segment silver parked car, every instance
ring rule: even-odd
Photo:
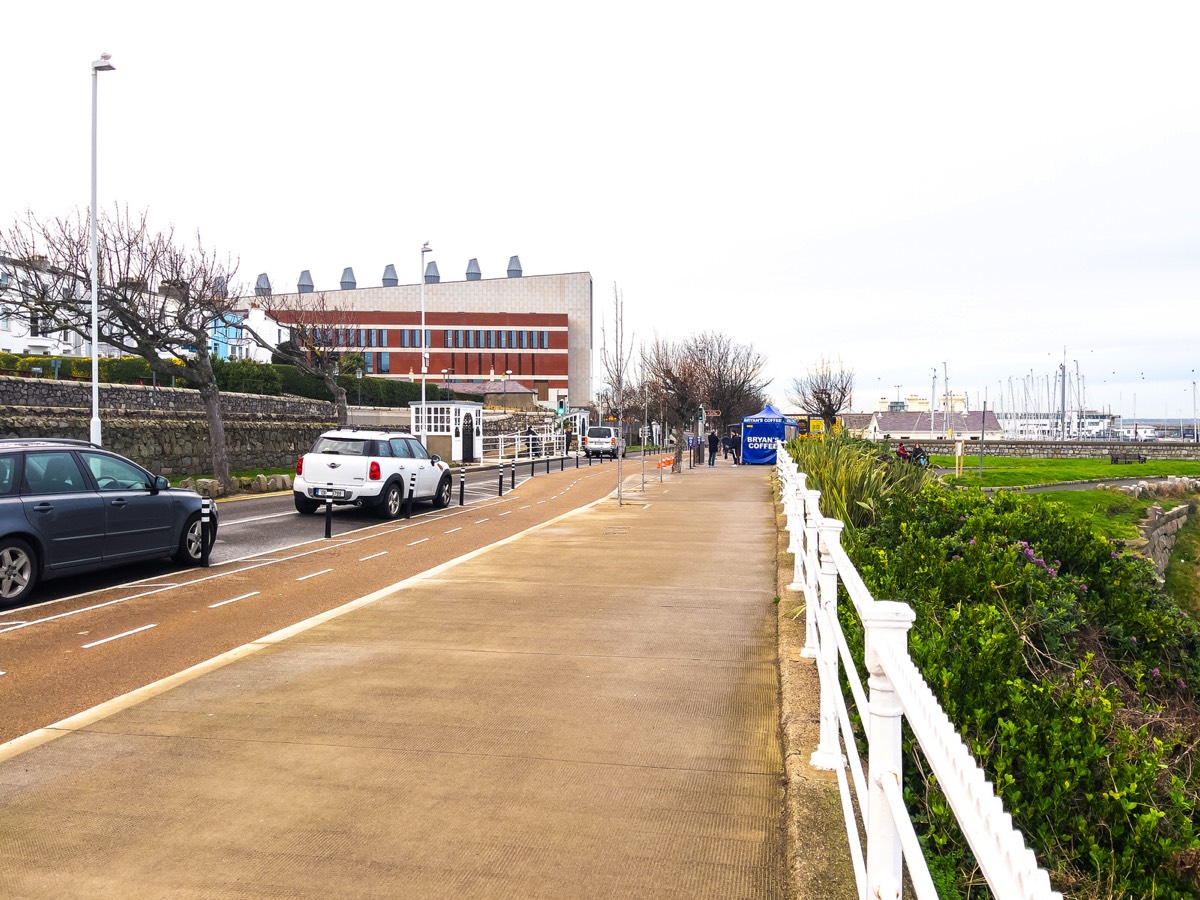
[[[165,477],[156,476],[126,458],[84,441],[45,439],[0,439],[0,605],[24,601],[39,581],[139,561],[170,556],[183,565],[195,565],[201,561],[201,499],[196,492],[171,487]],[[210,518],[209,549],[215,541],[217,521],[215,507]]]

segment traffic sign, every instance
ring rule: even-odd
[[[705,418],[713,418],[721,416],[721,411],[719,410],[706,409],[704,412]]]

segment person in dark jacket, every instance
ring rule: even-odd
[[[708,447],[709,451],[708,464],[711,468],[715,466],[715,460],[720,442],[715,429],[709,432],[708,441]]]

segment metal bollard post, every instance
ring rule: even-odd
[[[515,473],[516,463],[515,459],[511,462],[510,474],[511,478],[510,485],[510,490],[515,488]]]
[[[565,465],[565,456],[559,458],[560,464],[560,472],[564,471]]]
[[[465,501],[465,466],[460,468],[460,480],[459,503],[460,506],[464,505]]]
[[[575,468],[578,469],[579,467],[579,460],[580,458],[578,450],[575,455]]]
[[[592,455],[590,452],[588,455],[588,462],[590,468],[592,465]]]
[[[503,464],[501,461],[498,472],[498,496],[502,496],[504,488],[504,475]]]
[[[548,455],[545,460],[546,470],[546,474],[550,474],[550,470],[551,460]]]
[[[201,564],[204,568],[209,566],[210,541],[211,527],[211,516],[212,500],[208,498],[203,498],[201,504],[201,516],[200,520],[201,526]]]
[[[530,461],[530,478],[533,478],[535,475],[536,461],[532,459]]]
[[[417,475],[414,471],[410,476],[410,481],[405,510],[404,518],[411,519],[415,493],[415,487]]]
[[[332,537],[332,501],[327,496],[325,506],[325,538],[328,539]]]

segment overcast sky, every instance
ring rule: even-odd
[[[91,61],[107,50],[117,70],[100,74],[99,203],[121,203],[238,256],[245,283],[266,271],[277,290],[293,290],[301,270],[310,269],[318,289],[336,289],[344,266],[353,266],[359,285],[379,284],[385,265],[394,263],[403,282],[419,280],[421,244],[430,241],[444,281],[462,279],[468,259],[477,256],[485,277],[500,277],[516,253],[528,275],[588,270],[595,281],[596,312],[611,320],[613,283],[624,295],[626,328],[637,342],[718,330],[764,354],[773,397],[785,404],[790,381],[825,356],[856,372],[855,407],[866,410],[880,396],[930,395],[934,373],[971,401],[1024,405],[1024,384],[1036,382],[1042,399],[1060,362],[1083,376],[1086,404],[1140,417],[1192,417],[1200,349],[1200,53],[1196,52],[1200,5],[1189,3],[742,3],[235,3],[113,2],[11,3],[4,16],[1,224],[30,207],[39,217],[63,214],[89,203]]]

